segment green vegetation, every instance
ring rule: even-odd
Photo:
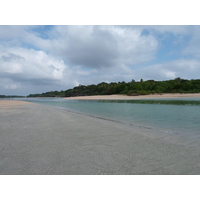
[[[114,103],[126,103],[143,104],[156,104],[173,105],[187,105],[200,106],[200,101],[196,100],[98,100],[99,102]],[[90,102],[92,101],[91,99]]]
[[[187,80],[179,78],[177,78],[173,80],[161,81],[150,80],[144,81],[142,78],[141,80],[137,82],[133,80],[132,81],[127,83],[126,82],[122,82],[114,83],[116,82],[107,83],[103,82],[98,84],[99,85],[94,85],[94,84],[86,86],[84,85],[80,85],[71,89],[69,89],[65,91],[53,91],[40,94],[31,94],[27,97],[66,97],[83,96],[100,95],[123,94],[131,96],[144,95],[152,94],[173,93],[200,93],[200,79],[193,80]]]
[[[61,90],[63,91],[58,92],[60,91],[52,91],[40,94],[31,94],[26,97],[65,97],[65,91]]]

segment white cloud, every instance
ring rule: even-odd
[[[23,36],[23,34],[27,31],[25,30],[29,28],[26,26],[1,26],[0,37],[1,40],[12,40],[17,39],[22,36]]]
[[[40,85],[41,88],[45,85],[49,85],[50,88],[53,84],[59,86],[65,80],[64,74],[68,67],[64,64],[63,60],[58,59],[51,56],[42,51],[37,51],[32,49],[28,49],[15,47],[16,48],[9,48],[5,49],[0,47],[0,78],[4,78],[2,81],[8,80],[3,84],[3,88],[8,89],[12,89],[20,87],[22,84],[33,85]]]
[[[166,26],[160,25],[156,25],[152,26],[146,26],[144,27],[151,31],[156,31],[162,34],[169,33],[171,33],[175,35],[181,35],[179,34],[184,35],[191,34],[192,30],[193,30],[193,26],[179,25],[164,25]]]
[[[173,79],[177,77],[179,77],[187,79],[198,79],[199,77],[200,65],[200,61],[198,61],[194,59],[177,59],[179,60],[175,60],[160,64],[152,65],[142,69],[139,69],[137,72],[140,76],[141,77],[147,80],[149,79],[160,80],[164,80]]]
[[[6,67],[2,68],[1,67],[1,71],[9,74],[10,73],[19,73],[23,74],[24,78],[28,77],[29,78],[36,78],[40,77],[43,78],[58,79],[62,79],[63,77],[63,71],[65,70],[66,66],[62,60],[59,60],[52,57],[46,54],[45,52],[41,51],[37,51],[32,49],[16,48],[8,48],[5,53],[1,51],[1,58],[9,57],[11,59],[10,60],[6,62],[5,60],[1,59],[1,64]],[[16,55],[12,57],[10,55]]]
[[[200,59],[200,26],[193,26],[192,33],[190,37],[192,38],[190,40],[188,46],[184,47],[182,51],[183,56],[184,55],[188,55],[193,57],[196,58]]]
[[[141,29],[138,28],[134,29],[129,29],[124,26],[61,26],[57,26],[49,32],[49,37],[52,40],[44,40],[34,35],[30,35],[26,37],[26,42],[30,41],[32,44],[36,44],[37,48],[42,48],[54,55],[64,58],[66,62],[67,62],[75,66],[80,66],[88,68],[105,68],[123,64],[132,65],[147,62],[155,58],[155,53],[157,49],[158,44],[156,39],[151,35],[147,36],[141,36]]]
[[[31,32],[25,32],[23,35],[23,37],[21,39],[22,42],[28,44],[29,44],[38,48],[44,50],[48,51],[51,50],[52,46],[52,41],[51,41],[48,39],[44,39],[40,37],[35,33]]]
[[[22,63],[24,60],[21,56],[11,53],[6,54],[8,55],[3,55],[0,57],[0,61],[1,65],[0,70],[1,73],[16,74],[17,74],[22,72],[22,67],[23,69]]]
[[[80,84],[86,85],[91,84],[97,84],[101,82],[112,82],[138,80],[142,78],[145,80],[149,79],[160,80],[173,79],[177,77],[190,79],[197,78],[200,70],[200,30],[199,26],[106,26],[56,26],[50,29],[43,35],[39,32],[40,28],[33,26],[1,26],[0,39],[1,39],[0,48],[0,76],[1,84],[0,88],[3,93],[7,90],[14,91],[22,91],[26,94],[33,93],[38,93],[53,90],[63,90],[71,88]],[[162,43],[167,37],[168,41],[173,33],[173,47],[180,44],[180,52],[174,49],[167,44]],[[164,50],[168,57],[174,57],[173,59],[166,62],[158,57],[157,51]],[[147,30],[146,34],[142,34],[144,29]],[[187,43],[183,43],[187,36]],[[180,55],[183,57],[176,57],[174,55]],[[163,50],[159,45],[163,45]],[[170,48],[165,50],[164,47]],[[153,62],[156,64],[149,64]]]

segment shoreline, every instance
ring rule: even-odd
[[[181,135],[164,133],[157,130],[140,127],[130,126],[124,124],[88,116],[82,115],[53,107],[21,101],[10,100],[0,101],[0,156],[1,160],[0,165],[0,175],[11,175],[104,175],[146,175],[155,174],[165,175],[180,174],[184,175],[193,174],[200,174],[198,158],[200,151],[198,138],[187,138]]]
[[[142,95],[136,96],[118,95],[103,95],[89,96],[85,96],[67,97],[63,98],[63,99],[80,100],[126,100],[143,99],[163,99],[168,98],[166,99],[175,98],[194,98],[199,97],[200,99],[200,93],[187,93],[183,94],[177,93],[169,94],[171,93],[167,93],[165,94],[160,94]]]

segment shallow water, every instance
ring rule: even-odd
[[[103,174],[111,175],[128,174],[183,174],[200,174],[199,159],[200,152],[199,143],[199,124],[198,120],[199,106],[194,104],[180,105],[146,104],[129,102],[91,101],[82,101],[64,100],[60,98],[36,98],[34,99],[22,99],[38,104],[24,104],[7,109],[2,108],[0,118],[0,174],[14,175],[17,174],[35,174],[39,175],[50,174],[64,175]],[[111,122],[107,119],[124,121],[127,125],[120,123]],[[101,117],[108,120],[99,120],[97,116]],[[142,128],[146,126],[150,126],[153,128]],[[72,112],[78,112],[84,114],[77,114]],[[88,117],[83,115],[93,115]],[[71,110],[71,113],[65,110]]]
[[[60,98],[27,98],[21,100],[63,108],[75,112],[77,112],[92,116],[105,118],[122,122],[137,126],[142,126],[149,127],[154,129],[158,129],[165,132],[178,134],[182,134],[190,136],[200,137],[200,98],[186,98],[182,99],[178,98],[177,99],[147,100],[93,100],[68,100]]]
[[[198,138],[191,138],[176,134],[170,134],[152,129],[140,128],[130,126],[119,123],[114,123],[107,120],[103,120],[74,113],[66,112],[64,108],[59,109],[54,107],[34,104],[23,104],[20,106],[15,106],[10,109],[1,108],[0,119],[0,174],[3,175],[67,175],[123,175],[160,174],[165,175],[174,174],[178,174],[182,175],[187,174],[200,174],[199,159],[200,151]]]

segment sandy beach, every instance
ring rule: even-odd
[[[68,97],[64,99],[81,100],[119,100],[138,99],[153,99],[176,98],[191,98],[200,97],[200,93],[189,94],[185,94],[176,93],[172,94],[163,94],[145,95],[134,96],[120,95],[105,95],[87,96],[69,97]]]
[[[200,151],[199,145],[200,139],[173,134],[168,133],[143,127],[132,126],[125,124],[106,120],[74,113],[58,108],[30,103],[11,100],[5,101],[0,100],[0,174],[13,175],[99,175],[103,174],[114,175],[119,175],[128,174],[126,175],[159,174],[165,175],[174,174],[200,174],[200,163],[199,159]]]

